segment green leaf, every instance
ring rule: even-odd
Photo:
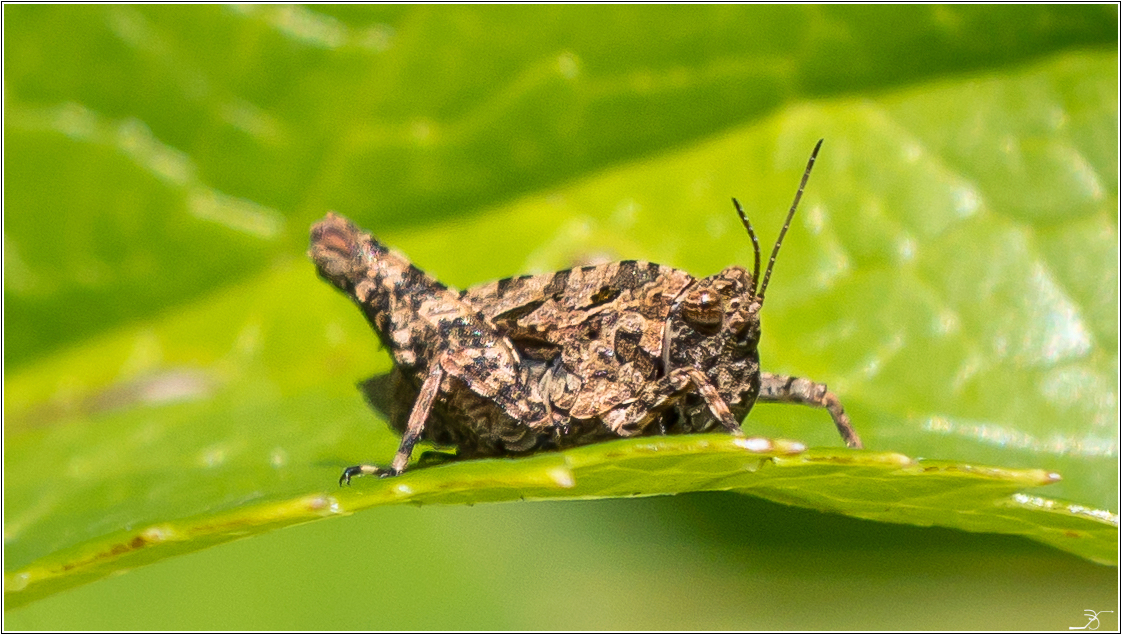
[[[457,8],[325,13],[303,8],[6,7],[5,426],[6,605],[16,606],[100,577],[273,528],[392,502],[472,502],[727,490],[863,518],[1027,536],[1098,562],[1114,563],[1117,528],[1117,495],[1117,60],[1111,7],[927,8],[904,12],[817,8],[736,9],[543,9]],[[762,354],[764,369],[825,380],[841,396],[870,451],[845,452],[823,412],[761,405],[743,423],[750,435],[796,438],[814,450],[762,462],[726,437],[634,440],[535,457],[414,469],[400,479],[333,486],[342,465],[390,459],[398,441],[363,405],[353,384],[389,366],[357,310],[315,277],[303,255],[309,223],[330,208],[357,219],[441,279],[460,287],[518,273],[549,271],[594,257],[650,259],[704,276],[752,257],[728,198],[738,196],[766,244],[776,233],[815,140],[827,139],[768,291]],[[648,15],[657,38],[626,37],[634,15]],[[920,33],[944,59],[915,59]],[[882,39],[887,23],[908,30],[912,39]],[[999,40],[991,37],[996,24],[1024,24]],[[486,59],[473,74],[457,64]]]
[[[28,568],[7,575],[5,582],[13,606],[116,572],[209,546],[290,525],[385,504],[453,504],[560,498],[576,499],[645,496],[693,491],[739,491],[784,503],[840,512],[874,520],[955,527],[970,531],[1018,534],[1043,541],[1104,564],[1116,563],[1117,515],[1018,494],[1019,489],[1053,483],[1059,476],[1039,470],[1005,470],[927,461],[917,462],[898,454],[851,451],[809,451],[797,442],[712,435],[607,442],[561,453],[544,453],[524,460],[489,459],[413,471],[393,480],[384,479],[334,493],[310,494],[287,500],[245,504],[231,510],[157,523],[143,528],[117,532],[40,560]]]

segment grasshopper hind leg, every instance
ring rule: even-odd
[[[398,450],[389,469],[371,465],[359,465],[346,468],[340,478],[340,485],[349,484],[352,477],[367,475],[376,475],[382,477],[397,476],[405,470],[414,447],[420,439],[444,374],[438,357],[430,366],[428,375],[421,389],[410,416]]]

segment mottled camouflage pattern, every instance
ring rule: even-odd
[[[390,470],[395,474],[403,470],[417,439],[461,447],[469,454],[498,455],[525,452],[541,447],[552,434],[544,404],[510,340],[498,332],[479,312],[459,300],[459,295],[412,265],[406,258],[390,250],[344,218],[331,214],[312,227],[311,254],[320,275],[355,300],[395,361],[394,393],[412,395],[417,403],[408,417],[392,417],[390,423],[406,436]]]
[[[719,425],[739,434],[738,419],[748,412],[759,390],[758,351],[758,302],[751,302],[752,278],[742,267],[731,267],[712,277],[698,280],[686,272],[648,262],[627,261],[536,276],[522,276],[473,287],[461,294],[461,299],[477,308],[507,335],[526,358],[549,362],[542,372],[542,392],[553,413],[555,425],[569,436],[558,441],[563,446],[613,437],[655,433],[703,431]],[[696,400],[705,414],[686,406]]]
[[[669,267],[637,260],[504,279],[456,292],[427,275],[346,220],[331,213],[313,227],[311,255],[321,276],[352,297],[393,355],[396,367],[384,381],[368,382],[363,388],[372,402],[380,401],[392,427],[404,435],[390,470],[366,465],[346,469],[340,482],[360,474],[392,475],[403,471],[417,439],[457,447],[460,456],[510,455],[637,435],[701,432],[721,427],[733,434],[742,434],[739,423],[756,402],[795,403],[828,409],[847,446],[862,447],[837,397],[811,380],[761,373],[759,361],[760,311],[771,268],[817,153],[816,147],[760,287],[758,283],[760,253],[750,224],[737,206],[757,253],[754,274],[735,265],[703,280]]]
[[[506,334],[526,359],[545,363],[539,369],[541,390],[552,412],[555,426],[564,433],[559,445],[573,445],[612,437],[639,434],[661,414],[650,401],[655,395],[640,399],[662,374],[663,328],[671,308],[681,292],[696,280],[685,272],[652,263],[625,261],[534,276],[522,276],[474,287],[461,294],[462,300],[478,309]]]

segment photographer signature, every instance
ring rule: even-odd
[[[1087,624],[1083,626],[1069,627],[1069,630],[1097,630],[1099,627],[1099,614],[1104,613],[1112,613],[1115,611],[1103,611],[1085,610],[1085,615],[1089,620]]]

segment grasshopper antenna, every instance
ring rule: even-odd
[[[761,285],[757,295],[762,305],[767,286],[782,242],[788,230],[801,198],[822,143],[824,139],[820,139],[812,152],[792,205],[774,247]]]
[[[755,259],[754,260],[753,283],[754,287],[752,296],[756,297],[756,288],[759,284],[760,267],[761,259],[759,245],[757,237],[750,222],[737,199],[734,197],[732,201],[752,242],[753,246]]]

